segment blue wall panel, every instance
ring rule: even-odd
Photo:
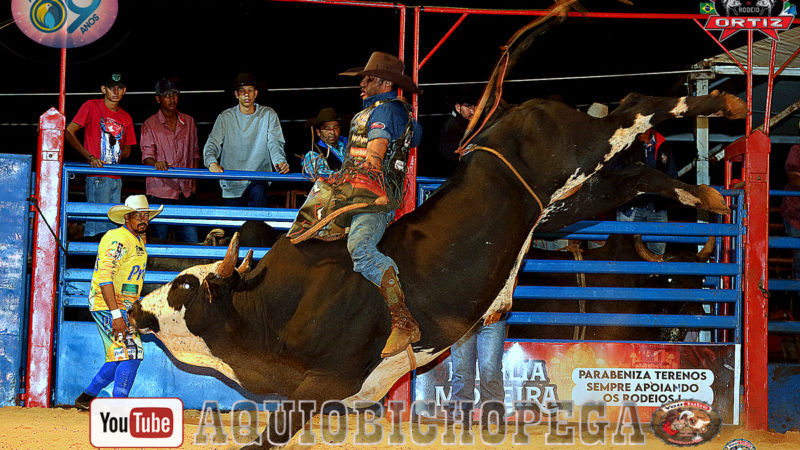
[[[206,399],[217,401],[221,409],[229,409],[237,400],[250,399],[260,404],[264,400],[281,399],[277,396],[265,397],[255,396],[230,382],[226,383],[222,381],[223,377],[209,370],[188,366],[170,359],[160,342],[150,335],[143,335],[144,359],[138,371],[130,396],[135,397],[180,397],[186,409],[200,409]],[[94,322],[65,321],[61,324],[56,374],[55,404],[72,404],[76,398],[89,383],[104,362],[104,352],[100,336]],[[99,395],[103,397],[111,397],[112,383]]]
[[[769,364],[768,369],[768,424],[769,428],[781,433],[791,430],[800,429],[800,416],[798,412],[800,408],[800,371],[800,364]]]
[[[27,200],[30,191],[32,156],[26,155],[0,154],[0,233],[0,290],[0,406],[15,405],[20,383],[20,368],[23,361],[25,345],[25,308],[27,304],[25,283],[26,277],[29,229],[29,208]]]

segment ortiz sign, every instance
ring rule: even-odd
[[[778,41],[777,31],[788,30],[795,16],[795,6],[788,2],[782,2],[775,0],[719,0],[707,6],[708,12],[716,12],[717,15],[709,17],[705,25],[706,30],[722,30],[720,41],[724,40],[741,30],[757,30]]]
[[[555,402],[572,401],[576,406],[603,403],[608,411],[609,417],[614,417],[627,405],[635,404],[640,422],[648,422],[652,413],[663,404],[688,399],[704,402],[718,411],[725,423],[737,424],[739,412],[735,394],[738,390],[739,369],[738,344],[646,344],[591,342],[558,343],[546,342],[506,342],[503,358],[503,376],[506,411],[512,421],[516,415],[515,405],[532,405],[546,414],[551,413]],[[434,402],[437,407],[450,405],[453,376],[452,364],[449,357],[416,376],[415,384],[415,399]],[[480,374],[476,378],[475,401],[480,403]]]

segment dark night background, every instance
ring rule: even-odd
[[[333,106],[342,114],[351,114],[361,109],[355,79],[336,75],[347,68],[364,64],[374,49],[398,54],[399,13],[395,9],[253,0],[219,2],[180,0],[120,0],[118,17],[112,29],[99,40],[87,46],[68,50],[66,92],[92,95],[67,95],[66,112],[68,123],[86,99],[99,97],[99,81],[113,72],[122,72],[129,90],[121,105],[131,114],[137,127],[157,109],[151,93],[156,80],[164,76],[179,76],[183,91],[226,89],[239,71],[251,71],[266,81],[272,91],[260,93],[257,101],[278,111],[287,142],[286,153],[294,172],[299,171],[299,159],[291,155],[306,152],[310,137],[301,124],[324,106]],[[637,20],[572,18],[536,41],[508,78],[511,79],[685,70],[692,64],[722,51],[692,20]],[[439,131],[450,109],[447,99],[457,86],[424,86],[428,83],[485,81],[508,36],[534,18],[470,15],[419,73],[424,92],[419,103],[424,136],[420,151],[420,175],[433,174],[436,165],[430,156],[437,144]],[[59,50],[41,46],[26,37],[13,24],[0,30],[0,60],[3,68],[1,93],[55,93],[47,96],[0,96],[0,138],[7,153],[34,153],[38,115],[58,103]],[[660,75],[583,80],[506,83],[504,98],[515,104],[530,98],[558,94],[568,103],[583,109],[595,101],[613,104],[632,91],[653,95],[686,95],[685,75]],[[179,110],[196,117],[201,148],[219,111],[236,104],[231,91],[223,93],[183,93]],[[592,12],[698,13],[697,1],[669,2],[635,1],[634,7],[612,0],[585,0],[580,5]],[[422,13],[421,52],[423,57],[458,18],[457,14]],[[552,1],[436,1],[435,6],[546,9]],[[413,9],[407,9],[406,70],[409,74],[413,40]],[[743,134],[743,125],[712,118],[712,132],[722,130],[733,135]],[[691,120],[665,124],[666,132],[692,133]],[[743,91],[744,77],[736,77],[721,88],[734,92]],[[725,41],[730,49],[745,43],[743,32]],[[140,163],[137,147],[125,163]],[[65,148],[66,160],[77,160],[75,150]],[[303,91],[308,87],[342,87],[338,89]],[[691,161],[693,145],[680,158]],[[763,99],[758,99],[755,108],[763,110]]]

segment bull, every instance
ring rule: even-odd
[[[526,252],[533,231],[550,232],[616,208],[642,192],[650,192],[715,213],[730,213],[720,194],[709,187],[684,184],[648,167],[633,167],[601,176],[597,175],[610,159],[628,147],[636,136],[663,120],[702,116],[743,118],[746,110],[744,102],[732,95],[717,92],[701,97],[666,98],[629,94],[615,111],[598,120],[558,102],[534,98],[520,105],[495,108],[485,114],[485,125],[471,140],[473,151],[466,153],[454,174],[420,207],[389,226],[378,248],[396,261],[410,312],[419,321],[422,337],[409,352],[383,359],[379,356],[390,331],[389,311],[376,288],[354,270],[344,241],[306,241],[295,246],[283,236],[251,271],[248,258],[237,270],[238,236],[233,236],[224,261],[188,268],[172,281],[135,304],[128,314],[135,326],[144,332],[154,332],[176,359],[188,364],[210,367],[255,394],[279,393],[289,399],[314,401],[318,407],[327,400],[342,400],[351,407],[359,400],[378,401],[413,364],[423,365],[435,359],[487,314],[506,309],[522,255]],[[305,423],[303,412],[279,410],[271,415],[263,436],[265,445],[284,445]],[[497,87],[489,87],[488,103],[498,105]],[[526,37],[518,48],[529,45]],[[505,49],[516,53],[516,45]]]
[[[611,235],[602,247],[582,250],[570,247],[571,251],[554,251],[532,248],[527,255],[528,259],[543,260],[638,261],[661,262],[707,262],[713,252],[714,238],[710,238],[699,252],[675,251],[660,255],[653,253],[642,242],[641,236],[621,235]],[[633,287],[676,289],[701,289],[703,284],[703,275],[678,275],[591,273],[581,274],[567,273],[528,273],[519,275],[521,284],[542,286]],[[532,300],[515,304],[515,311],[540,312],[600,313],[625,314],[703,314],[701,305],[697,303],[626,301],[599,301]],[[656,340],[681,340],[686,331],[674,328],[664,329],[641,327],[581,327],[547,326],[543,327],[526,327],[513,331],[515,336],[533,339],[554,339],[625,340],[651,341]]]

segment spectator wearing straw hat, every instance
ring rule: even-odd
[[[288,174],[289,168],[284,151],[285,142],[277,113],[271,108],[255,103],[261,83],[251,73],[242,73],[237,76],[233,88],[238,104],[220,113],[216,120],[203,150],[204,165],[212,172],[221,173],[225,170],[276,171]],[[269,183],[262,180],[229,180],[221,179],[220,183],[225,206],[235,206],[266,207]]]
[[[311,128],[312,138],[312,148],[301,158],[302,171],[303,175],[315,181],[320,175],[326,177],[339,170],[343,162],[348,140],[340,134],[341,120],[334,108],[322,108],[317,116],[308,120],[307,125]]]
[[[73,120],[66,128],[65,139],[92,167],[99,168],[107,164],[117,164],[123,158],[130,156],[131,145],[137,144],[131,116],[118,105],[127,91],[120,73],[113,73],[101,83],[102,99],[92,99],[85,102],[80,108]],[[93,203],[119,203],[121,199],[121,179],[117,176],[101,175],[103,176],[87,176],[85,189],[87,201]],[[84,232],[85,236],[92,236],[103,233],[112,228],[109,224],[88,221]],[[85,128],[83,144],[78,139],[76,134],[81,128]]]
[[[200,159],[196,125],[192,117],[178,111],[179,90],[177,80],[164,78],[157,82],[155,88],[155,100],[159,107],[158,112],[147,119],[142,125],[140,143],[143,163],[165,171],[171,168],[198,168]],[[196,179],[146,177],[146,191],[149,202],[159,204],[193,204],[196,191]],[[192,226],[176,226],[177,240],[192,243],[198,243],[197,227]],[[151,237],[167,238],[168,224],[151,225]]]
[[[87,387],[75,401],[75,407],[88,410],[90,402],[109,384],[114,380],[113,397],[127,397],[130,391],[143,356],[142,345],[138,331],[128,323],[127,312],[134,302],[138,301],[146,270],[147,256],[144,237],[150,220],[163,211],[163,205],[158,209],[151,209],[144,195],[133,195],[128,197],[123,205],[112,206],[107,214],[111,221],[122,226],[106,232],[100,242],[91,282],[89,297],[90,312],[97,326],[104,348],[105,362]]]

